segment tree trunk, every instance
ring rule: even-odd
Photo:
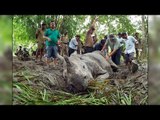
[[[148,19],[147,17],[145,21],[145,17],[147,16],[143,15],[142,16],[142,52],[143,50],[142,55],[143,58],[147,57],[148,47],[148,24],[147,21],[148,23]]]

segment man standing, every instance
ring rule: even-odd
[[[40,61],[42,61],[42,57],[44,52],[45,44],[44,43],[45,39],[43,38],[45,30],[46,30],[46,24],[44,23],[42,23],[41,28],[39,28],[36,32],[36,37],[38,45],[38,47],[36,51],[36,62],[38,58],[38,55],[40,55]]]
[[[85,53],[93,52],[94,51],[93,44],[94,46],[94,41],[92,37],[92,35],[95,30],[95,23],[98,18],[94,18],[96,19],[94,20],[91,26],[87,32],[85,42],[85,48],[84,49]]]
[[[48,39],[46,40],[46,44],[47,48],[46,46],[47,52],[47,62],[46,60],[47,65],[50,65],[48,64],[52,61],[49,59],[54,58],[54,64],[56,65],[57,64],[57,60],[58,48],[57,47],[58,41],[60,38],[60,34],[58,30],[56,30],[55,22],[51,21],[50,24],[50,28],[45,31],[44,38]]]
[[[83,43],[80,39],[78,42],[77,54],[82,54],[83,52]]]
[[[69,56],[76,51],[77,51],[78,46],[77,48],[78,45],[78,41],[80,41],[80,35],[76,35],[74,39],[73,37],[69,43],[69,52],[68,50]]]
[[[62,47],[61,51],[61,54],[62,56],[67,55],[68,57],[68,45],[69,39],[68,38],[68,34],[69,33],[65,32],[64,36],[61,37],[61,43],[62,41],[61,47],[62,45],[61,49]]]
[[[120,44],[121,57],[122,56],[124,60],[125,62],[125,52],[124,54],[125,48],[125,42],[123,42],[122,33],[118,33],[118,38],[117,38]]]
[[[138,44],[138,41],[132,36],[128,36],[127,33],[122,33],[122,37],[125,41],[125,46],[126,50],[125,48],[126,62],[127,67],[128,65],[129,70],[131,70],[131,67],[132,61],[134,58],[134,53],[136,52],[135,49],[135,44]]]
[[[139,43],[135,45],[136,55],[136,59],[139,60],[141,48],[141,41],[139,37],[139,33],[137,31],[135,34],[135,38],[138,42]]]
[[[112,34],[110,34],[109,37],[108,41],[107,39],[101,51],[103,52],[106,47],[108,50],[108,46],[110,46],[111,50],[112,51],[108,54],[106,54],[106,60],[108,60],[111,56],[112,61],[117,65],[120,65],[120,57],[121,53],[120,48],[120,44],[117,38]]]

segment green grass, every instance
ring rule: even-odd
[[[13,102],[14,104],[33,105],[122,105],[147,104],[148,96],[146,93],[144,94],[141,93],[141,89],[140,91],[139,88],[130,85],[129,82],[125,83],[120,86],[108,86],[108,91],[105,91],[106,85],[108,85],[108,82],[103,83],[93,83],[93,84],[88,91],[88,93],[83,95],[77,94],[73,94],[62,91],[49,89],[43,82],[35,83],[34,84],[34,79],[38,76],[31,75],[30,71],[26,70],[16,73],[14,73],[14,79],[13,83],[13,87],[16,91],[13,91]],[[20,80],[22,81],[17,81],[17,79],[22,79]],[[16,75],[20,77],[16,78]],[[98,86],[94,87],[95,84]]]
[[[98,94],[94,91],[87,93],[89,94],[81,95],[73,94],[60,91],[55,91],[51,92],[50,90],[44,89],[40,90],[36,89],[33,88],[35,87],[28,86],[22,83],[15,83],[14,81],[13,86],[13,87],[18,89],[19,93],[17,94],[13,94],[13,97],[14,103],[18,104],[33,105],[108,105],[112,104],[123,105],[130,105],[134,103],[131,91],[127,94],[122,91],[117,90],[116,92],[112,93],[109,95],[102,94]],[[147,104],[147,95],[145,98],[141,100],[140,104]]]

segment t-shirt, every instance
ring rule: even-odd
[[[120,48],[120,43],[117,38],[114,38],[114,42],[113,42],[109,39],[106,40],[105,44],[106,46],[110,46],[111,50],[114,51],[112,50],[116,50]]]
[[[102,40],[95,44],[95,45],[94,49],[97,50],[102,50],[104,43],[105,45],[106,39],[102,39]]]
[[[70,42],[69,43],[69,47],[75,50],[77,50],[78,43],[76,39],[77,38],[72,38]]]
[[[125,44],[122,42],[124,40],[121,38],[117,38],[120,44],[120,48],[121,47]]]
[[[125,46],[126,50],[125,48],[125,54],[129,53],[127,54],[129,54],[133,52],[134,54],[135,52],[135,43],[139,43],[138,42],[133,36],[128,36],[126,40],[125,38]]]
[[[56,46],[58,42],[59,37],[60,39],[60,34],[58,30],[55,29],[53,30],[50,28],[46,30],[44,34],[46,36],[50,38],[52,40],[50,41],[46,40],[46,46]]]

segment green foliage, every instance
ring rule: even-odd
[[[13,98],[15,104],[27,104],[25,105],[31,104],[40,105],[44,104],[49,105],[106,105],[110,104],[129,105],[136,103],[134,98],[137,93],[133,91],[129,87],[129,90],[119,89],[115,91],[108,95],[104,94],[97,94],[96,90],[88,93],[87,95],[82,95],[66,93],[61,91],[52,91],[48,89],[42,84],[39,89],[35,87],[37,87],[32,81],[34,77],[29,75],[25,72],[23,72],[21,77],[25,79],[24,83],[14,80],[13,87],[17,91],[14,91]],[[86,36],[86,32],[87,32],[92,21],[95,16],[87,15],[21,15],[17,16],[17,15],[13,17],[13,48],[15,52],[17,46],[21,45],[30,48],[34,46],[35,42],[35,33],[41,22],[45,22],[49,28],[49,22],[53,20],[56,22],[56,26],[62,35],[63,34],[68,31],[69,40],[77,34],[81,35],[81,40],[84,42]],[[96,24],[96,33],[99,41],[101,39],[106,35],[112,33],[116,34],[119,32],[127,32],[131,35],[138,30],[142,32],[142,21],[140,20],[137,21],[136,24],[132,22],[132,19],[128,18],[131,16],[123,15],[99,15]],[[139,104],[147,104],[147,97],[143,98]],[[147,26],[146,21],[144,26]]]
[[[43,22],[47,23],[48,26],[46,27],[49,27],[49,23],[51,20],[56,22],[57,29],[59,30],[61,34],[63,34],[67,31],[70,39],[76,35],[76,34],[80,34],[81,36],[81,40],[83,41],[85,40],[86,32],[88,31],[90,24],[91,20],[96,16],[86,15],[17,15],[13,17],[13,39],[14,51],[16,46],[20,44],[22,45],[26,45],[27,48],[32,42],[32,44],[35,43],[35,33],[41,22]],[[102,39],[104,35],[111,33],[118,34],[116,33],[126,31],[130,34],[131,34],[135,32],[137,28],[136,27],[131,21],[127,15],[113,15],[115,16],[109,15],[99,15],[96,24],[96,33],[98,37],[98,40]]]
[[[7,48],[10,46],[11,48],[12,42],[12,16],[6,15],[1,15],[0,18],[0,55],[2,55],[2,52]]]
[[[95,84],[95,88],[93,87],[94,85],[91,85],[87,92],[86,94],[73,94],[66,92],[58,90],[53,90],[49,88],[42,82],[36,82],[36,84],[35,85],[35,80],[36,76],[31,74],[29,70],[25,70],[12,74],[14,75],[13,86],[13,103],[15,104],[36,105],[135,105],[139,104],[138,105],[142,104],[143,105],[147,104],[148,94],[144,95],[145,97],[142,96],[139,89],[138,91],[135,86],[129,86],[130,84],[128,85],[129,81],[121,86],[109,86],[108,82],[104,83],[105,82],[98,83],[97,81]],[[16,81],[19,80],[15,76],[19,77],[21,81]],[[107,86],[108,90],[105,89]],[[91,86],[92,86],[92,90],[91,87]],[[138,101],[137,99],[138,96]]]
[[[14,104],[18,104],[35,105],[113,105],[127,105],[138,104],[134,101],[133,97],[134,97],[130,90],[128,95],[122,90],[117,90],[117,92],[110,93],[110,95],[100,94],[98,92],[98,94],[94,91],[95,92],[90,92],[84,95],[73,94],[61,91],[56,91],[58,90],[52,91],[45,89],[41,89],[43,90],[34,89],[34,87],[29,86],[22,83],[14,82],[13,85],[14,88],[18,89],[19,93],[20,94],[13,94],[13,96]],[[144,99],[143,98],[139,104],[147,104],[147,97],[148,99],[147,95]]]
[[[11,105],[12,103],[12,62],[7,59],[5,53],[7,49],[12,47],[12,16],[8,15],[1,15],[0,18],[0,105]]]

